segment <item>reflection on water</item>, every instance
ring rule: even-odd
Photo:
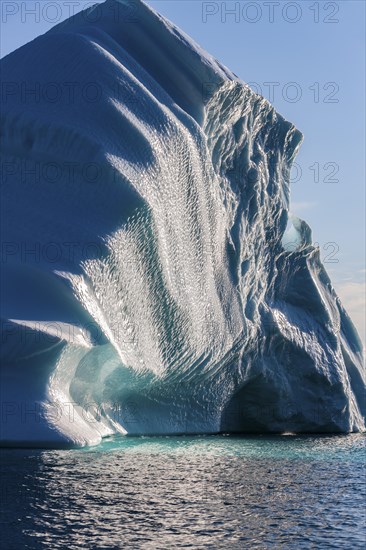
[[[169,549],[174,548],[363,548],[365,543],[365,468],[364,455],[365,437],[361,435],[304,437],[290,436],[241,438],[219,436],[213,437],[123,438],[106,441],[100,447],[81,450],[46,451],[36,450],[2,450],[2,506],[1,547],[7,550],[50,548],[80,549],[97,548]]]

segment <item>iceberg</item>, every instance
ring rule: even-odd
[[[1,206],[2,262],[1,441],[3,445],[77,446],[92,445],[113,434],[143,435],[147,434],[352,432],[365,430],[365,378],[361,342],[325,271],[306,222],[290,215],[290,170],[303,135],[260,96],[173,25],[140,0],[134,2],[133,18],[129,0],[107,0],[66,20],[2,60],[2,153]]]

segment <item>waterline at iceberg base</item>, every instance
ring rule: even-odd
[[[3,160],[2,199],[2,348],[1,399],[6,410],[1,432],[3,445],[79,446],[96,444],[109,434],[156,434],[262,432],[350,432],[365,430],[365,376],[360,339],[334,290],[312,242],[309,225],[290,214],[290,168],[302,139],[300,132],[276,112],[273,107],[165,19],[139,0],[133,20],[124,17],[129,1],[108,0],[103,4],[78,14],[0,61],[6,97],[2,109]]]

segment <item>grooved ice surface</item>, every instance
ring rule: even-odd
[[[1,398],[3,404],[2,441],[7,444],[76,445],[95,444],[111,433],[148,434],[236,432],[342,432],[364,430],[365,381],[360,340],[321,263],[306,222],[289,216],[289,175],[302,135],[264,100],[161,16],[139,1],[133,18],[126,17],[129,2],[108,0],[103,4],[77,15],[6,57],[0,64],[6,92],[2,110],[3,169],[2,186],[2,316],[3,320]]]

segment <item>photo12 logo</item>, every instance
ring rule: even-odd
[[[267,99],[270,103],[275,104],[281,100],[287,103],[294,104],[304,101],[310,102],[316,104],[340,104],[340,85],[335,81],[319,82],[319,81],[303,83],[292,81],[283,82],[275,81],[266,81],[260,82],[254,81],[250,81],[245,84],[256,94]],[[202,100],[206,106],[219,89],[221,85],[213,82],[204,82],[202,85]]]
[[[339,23],[339,17],[340,7],[338,2],[313,2],[309,1],[299,2],[259,1],[238,1],[220,2],[204,1],[202,4],[202,22],[206,24],[211,22],[232,23],[273,23],[281,21],[292,24],[305,20],[315,23],[334,24]]]
[[[103,1],[99,1],[82,0],[76,1],[72,0],[54,1],[35,1],[29,0],[25,1],[3,0],[1,3],[1,22],[5,24],[15,20],[24,24],[33,23],[44,23],[54,25],[77,14],[78,12],[82,12],[81,16],[85,22],[94,23],[98,22],[103,16],[103,10],[108,9],[110,17],[116,22],[125,23],[134,23],[138,20],[139,10],[142,4],[137,0],[128,0],[122,3],[118,2],[110,2],[107,6],[102,7]]]

